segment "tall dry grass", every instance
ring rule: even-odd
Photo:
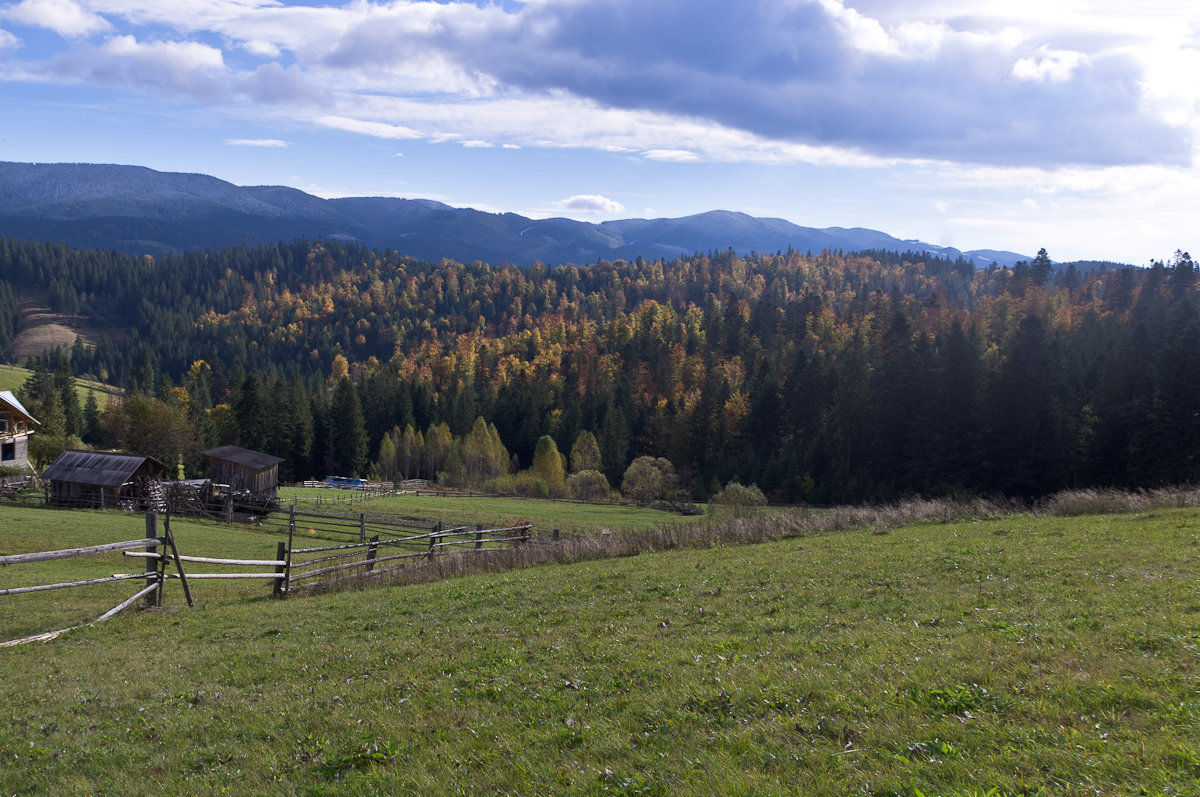
[[[1200,486],[1183,485],[1141,490],[1130,491],[1111,488],[1098,488],[1067,490],[1054,494],[1037,503],[1034,508],[1035,513],[1058,516],[1072,516],[1102,514],[1120,514],[1137,513],[1167,508],[1183,508],[1200,506]]]

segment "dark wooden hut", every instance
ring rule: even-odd
[[[278,465],[282,462],[281,458],[231,445],[227,445],[202,452],[209,457],[209,476],[215,487],[223,486],[232,494],[249,494],[257,501],[273,501],[277,498],[278,476]]]
[[[56,506],[100,508],[122,508],[134,510],[160,509],[163,502],[162,476],[165,470],[164,465],[151,457],[136,454],[67,450],[56,459],[42,475],[43,480],[48,482],[48,504]]]

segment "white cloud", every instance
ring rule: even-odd
[[[120,23],[123,33],[99,49],[66,51],[50,59],[50,74],[202,99],[272,104],[271,114],[381,137],[457,141],[464,146],[579,147],[640,154],[649,159],[878,164],[897,160],[1030,165],[1180,163],[1190,160],[1200,118],[1197,60],[1190,3],[1151,2],[1134,7],[1112,0],[1057,4],[1034,0],[982,0],[969,6],[942,0],[898,4],[874,0],[542,0],[520,4],[403,0],[293,6],[278,0],[24,0],[3,13],[74,35],[94,34]],[[137,54],[112,52],[112,42],[160,37],[170,30],[186,41],[140,44]],[[133,62],[148,70],[166,60],[164,75],[134,74]],[[107,50],[130,66],[97,63]],[[188,67],[185,46],[199,47]],[[38,72],[34,63],[10,74]],[[583,116],[555,118],[577,108]]]
[[[1082,53],[1065,51],[1054,51],[1046,50],[1040,56],[1023,58],[1014,63],[1011,75],[1019,80],[1041,82],[1064,82],[1071,79],[1077,68],[1087,64],[1088,60]]]
[[[175,42],[163,41],[141,42],[131,35],[113,37],[99,48],[99,53],[118,58],[125,58],[138,61],[147,66],[157,66],[175,70],[215,69],[220,71],[225,66],[222,51],[216,48],[196,42]]]
[[[198,42],[140,41],[131,35],[122,35],[110,39],[100,46],[86,48],[54,58],[47,65],[48,73],[62,79],[144,90],[174,98],[215,102],[229,98],[230,93],[221,50]]]
[[[684,162],[694,162],[700,160],[699,156],[694,152],[686,150],[676,149],[649,149],[642,153],[645,158],[652,160],[683,163]]]
[[[19,38],[0,27],[0,50],[5,49],[14,49],[20,46],[21,42]]]
[[[321,116],[312,120],[321,126],[385,139],[415,139],[424,137],[419,131],[403,126],[336,116]]]
[[[224,143],[229,146],[235,146],[259,148],[287,148],[288,144],[286,141],[266,138],[268,139],[225,139]]]
[[[623,212],[625,208],[621,203],[599,194],[581,194],[554,203],[555,207],[565,211],[571,211],[589,214],[614,214]]]
[[[21,0],[23,1],[1,12],[4,17],[19,23],[49,29],[67,38],[84,37],[97,33],[108,31],[111,27],[108,21],[71,0]]]

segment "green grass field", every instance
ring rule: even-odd
[[[457,524],[513,525],[524,522],[531,523],[539,535],[549,535],[555,527],[563,534],[595,533],[605,529],[630,531],[650,528],[661,524],[686,520],[678,515],[660,510],[608,504],[587,504],[539,499],[442,496],[428,493],[417,495],[411,493],[380,498],[344,505],[314,505],[313,499],[329,500],[354,495],[353,491],[289,487],[280,489],[280,499],[302,498],[299,507],[304,511],[323,511],[370,512],[438,519]]]
[[[6,364],[0,364],[0,390],[8,390],[14,393],[22,387],[32,371],[25,368]],[[87,394],[91,389],[98,392],[97,399],[101,408],[105,406],[106,396],[111,394],[120,395],[120,389],[95,381],[75,379],[75,390],[79,398],[81,405],[86,401]]]
[[[884,533],[862,530],[755,545],[672,552],[281,601],[264,598],[266,590],[207,583],[197,610],[186,609],[176,584],[161,611],[130,613],[53,641],[0,651],[0,784],[4,794],[692,794],[939,795],[1200,793],[1200,514],[1191,509],[1065,519],[1020,515],[995,520],[914,526]],[[137,515],[98,515],[103,531],[69,513],[36,529],[25,519],[17,542],[7,507],[0,507],[5,553],[49,535],[60,541],[140,530]],[[219,527],[178,525],[179,542],[261,555],[265,535]]]

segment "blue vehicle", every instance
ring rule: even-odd
[[[365,489],[367,485],[367,480],[363,478],[358,478],[338,476],[328,476],[325,481],[328,486],[334,487],[340,489]]]

